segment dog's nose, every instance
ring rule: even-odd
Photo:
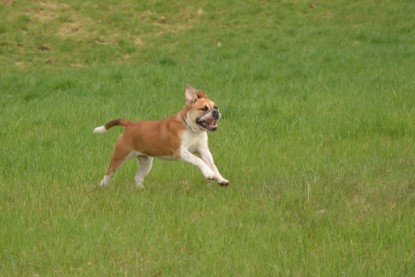
[[[212,109],[212,116],[216,118],[219,118],[220,116],[220,114],[218,110],[214,109],[213,111]]]

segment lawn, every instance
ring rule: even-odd
[[[3,1],[0,9],[0,276],[375,276],[415,276],[415,122],[415,3],[410,1],[175,1],[171,3],[164,1],[17,1]],[[99,188],[115,142],[122,129],[115,128],[104,135],[92,134],[93,129],[116,117],[134,120],[161,119],[179,111],[184,105],[185,83],[204,90],[218,105],[222,114],[218,131],[209,135],[210,149],[223,176],[232,182],[227,188],[205,180],[197,168],[181,162],[154,161],[153,169],[145,181],[145,189],[137,190],[133,184],[138,163],[129,160],[117,173],[107,189]]]

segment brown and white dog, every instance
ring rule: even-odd
[[[135,177],[135,183],[138,188],[143,188],[143,180],[150,171],[152,166],[153,158],[157,158],[171,160],[181,160],[192,164],[198,167],[206,179],[217,181],[220,185],[225,186],[230,183],[222,176],[214,163],[212,155],[208,147],[208,140],[207,131],[216,131],[218,126],[217,123],[221,116],[218,108],[212,100],[210,100],[204,92],[187,85],[185,91],[186,104],[182,111],[172,116],[159,121],[142,121],[135,123],[122,119],[118,119],[107,122],[105,125],[95,128],[93,133],[104,133],[114,126],[121,126],[125,127],[125,131],[119,138],[115,146],[111,162],[100,184],[102,188],[108,186],[111,178],[114,173],[124,162],[133,157],[137,157],[138,161],[138,171]],[[200,153],[200,158],[192,153],[196,152]]]

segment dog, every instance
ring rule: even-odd
[[[125,128],[124,133],[120,135],[114,149],[111,161],[105,175],[100,183],[101,188],[109,185],[112,175],[129,159],[135,157],[138,159],[138,170],[135,179],[136,188],[143,188],[143,181],[152,168],[153,158],[169,160],[181,160],[194,165],[199,168],[205,178],[209,180],[214,180],[222,186],[227,186],[230,182],[221,175],[215,164],[211,153],[208,147],[207,131],[216,131],[218,127],[218,121],[221,117],[219,110],[215,103],[202,91],[194,88],[188,84],[185,89],[185,98],[186,102],[184,108],[178,113],[160,121],[140,121],[135,123],[131,121],[123,119],[117,119],[109,121],[104,125],[94,129],[94,133],[104,133],[115,126],[121,126]],[[194,155],[199,152],[200,157]]]

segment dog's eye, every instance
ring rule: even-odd
[[[208,106],[205,105],[204,107],[199,110],[201,110],[205,112],[209,110]]]

